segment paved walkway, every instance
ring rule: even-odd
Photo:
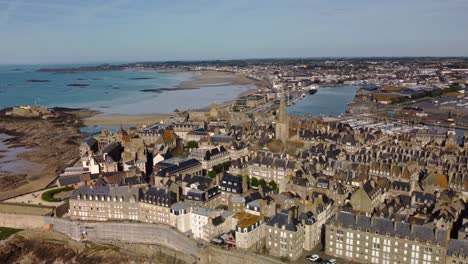
[[[54,206],[58,206],[64,203],[63,201],[61,202],[49,202],[42,200],[42,194],[47,191],[54,189],[56,189],[56,186],[55,188],[51,188],[27,194],[13,198],[9,199],[3,202],[18,203],[32,204],[39,205]]]

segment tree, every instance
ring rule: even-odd
[[[213,166],[212,169],[214,171],[217,173],[221,173],[221,172],[229,170],[229,168],[231,164],[231,162],[227,161],[229,162],[227,162]]]
[[[264,179],[260,179],[259,181],[259,185],[262,186],[266,186],[267,184],[267,183]]]
[[[186,148],[187,148],[191,149],[200,147],[198,146],[198,142],[194,141],[189,141],[188,143],[187,141]]]
[[[250,180],[250,185],[253,187],[257,187],[259,184],[259,182],[257,178],[255,177],[251,177]]]
[[[274,181],[272,180],[268,182],[268,184],[272,189],[276,190],[278,188],[278,184]]]
[[[217,172],[213,170],[208,172],[208,176],[211,178],[215,178],[217,174]]]

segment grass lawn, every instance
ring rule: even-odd
[[[4,227],[0,227],[0,240],[2,240],[6,239],[12,235],[22,230],[20,229],[16,229]]]
[[[42,199],[43,200],[49,202],[60,202],[63,200],[55,198],[53,196],[61,192],[74,190],[73,189],[72,187],[62,187],[64,188],[59,188],[50,190],[43,193],[41,197]]]

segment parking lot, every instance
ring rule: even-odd
[[[305,251],[301,258],[294,262],[289,262],[287,263],[298,264],[308,264],[315,263],[306,259],[306,256],[314,255],[315,254],[319,255],[322,260],[326,260],[335,259],[337,264],[356,263],[361,263],[355,261],[351,259],[347,259],[339,258],[332,256],[325,255],[325,252],[321,250],[322,247],[323,246],[319,245],[311,251]],[[318,262],[314,262],[316,263],[320,263],[320,261]]]

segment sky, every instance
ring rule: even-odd
[[[0,0],[0,64],[79,63],[219,59],[314,57],[411,56],[468,56],[468,0],[163,0]]]

